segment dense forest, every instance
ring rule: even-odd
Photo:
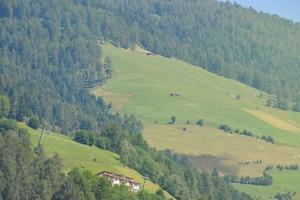
[[[125,46],[134,43],[130,41],[124,42],[124,38],[116,38],[114,34],[126,35],[127,27],[117,17],[123,18],[115,13],[113,18],[105,11],[119,1],[98,1],[103,4],[103,9],[89,1],[71,0],[41,0],[33,1],[13,0],[0,0],[0,106],[1,110],[0,141],[1,154],[0,171],[1,184],[0,190],[2,199],[150,199],[164,199],[160,194],[152,195],[144,192],[134,195],[123,188],[107,186],[107,181],[95,178],[90,172],[81,171],[76,168],[66,175],[63,174],[57,157],[46,158],[41,147],[33,151],[26,131],[19,129],[14,121],[7,121],[6,118],[21,121],[25,121],[34,128],[41,128],[45,126],[65,134],[74,135],[76,141],[89,145],[93,145],[119,153],[123,163],[150,177],[152,181],[159,184],[177,199],[252,199],[247,195],[234,190],[226,180],[215,170],[211,173],[205,172],[192,168],[186,156],[176,155],[169,151],[161,152],[149,147],[142,135],[143,126],[134,116],[122,115],[110,111],[109,106],[105,104],[101,98],[97,98],[90,94],[88,89],[96,84],[102,84],[109,76],[110,69],[104,66],[111,62],[109,58],[103,59],[98,39],[110,35],[110,39]],[[112,30],[108,27],[113,24],[117,25]],[[107,27],[108,20],[117,20],[111,22]]]

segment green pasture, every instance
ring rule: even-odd
[[[103,45],[104,53],[112,58],[113,62],[113,78],[107,81],[104,87],[96,87],[91,92],[98,96],[103,96],[106,101],[111,102],[120,111],[134,114],[146,124],[151,124],[156,122],[163,125],[169,121],[171,116],[176,116],[177,122],[183,124],[188,120],[195,122],[200,118],[205,120],[209,124],[215,127],[221,124],[227,124],[234,128],[247,129],[252,131],[259,135],[272,135],[277,143],[295,146],[300,146],[300,113],[282,111],[265,106],[267,95],[255,89],[233,80],[218,76],[198,67],[193,66],[185,62],[175,59],[158,56],[148,56],[140,47],[133,51],[115,47],[109,44]],[[253,114],[248,110],[261,112],[267,114],[267,116],[259,117]],[[180,93],[180,96],[170,96],[170,93]],[[279,123],[283,125],[279,127],[275,125]],[[236,99],[238,94],[241,99]]]

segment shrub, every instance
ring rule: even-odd
[[[267,171],[274,169],[273,168],[273,166],[272,165],[268,165],[265,169]]]
[[[297,164],[295,165],[291,165],[287,168],[290,170],[298,170],[298,168],[299,168]]]
[[[38,128],[40,123],[38,118],[34,116],[30,117],[28,124],[28,126],[34,129],[37,129]]]
[[[275,101],[272,99],[267,99],[267,101],[266,106],[270,107],[274,107]]]
[[[171,122],[169,123],[174,124],[176,123],[176,117],[174,116],[171,117]]]
[[[220,129],[226,132],[230,132],[231,131],[231,127],[227,125],[223,124],[222,123],[219,127],[219,129]]]
[[[281,109],[282,110],[287,110],[288,108],[288,104],[287,100],[283,99],[279,99],[281,98],[277,99],[277,108]]]
[[[297,103],[293,105],[292,110],[296,112],[300,112],[300,103],[297,102]]]
[[[260,138],[263,140],[269,143],[275,144],[273,143],[275,143],[274,139],[270,136],[264,136],[264,135]]]
[[[82,131],[79,131],[75,132],[74,140],[77,142],[78,142],[82,144],[86,144],[89,142],[87,142],[88,140],[86,132]]]
[[[199,119],[196,124],[200,126],[203,126],[204,121],[201,119]]]
[[[278,193],[273,197],[277,200],[291,200],[293,195],[289,192],[285,193],[282,193],[284,194]]]
[[[14,120],[8,119],[6,120],[0,121],[0,132],[3,131],[12,130],[16,130],[18,126],[16,121]]]
[[[108,109],[112,109],[112,107],[113,107],[111,102],[109,102],[109,104],[107,106]]]
[[[96,135],[94,132],[85,130],[82,130],[75,132],[74,140],[80,143],[89,145],[90,146],[94,145],[96,143],[95,139]]]
[[[248,136],[251,136],[249,137],[254,137],[254,135],[251,131],[245,130],[244,130],[238,134]]]

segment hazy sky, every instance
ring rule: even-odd
[[[231,0],[231,2],[236,2],[241,5],[245,7],[249,7],[250,6],[254,8],[259,11],[268,12],[266,13],[276,14],[285,18],[291,19],[295,21],[296,22],[300,22],[300,0]]]

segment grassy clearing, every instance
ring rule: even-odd
[[[296,197],[295,195],[294,199],[300,199],[300,188],[299,184],[300,176],[300,172],[298,171],[288,171],[284,170],[285,171],[273,171],[269,174],[271,174],[273,178],[273,184],[269,186],[258,186],[250,185],[234,184],[235,187],[240,190],[250,194],[255,197],[260,197],[264,200],[270,199],[274,199],[274,197],[278,192],[282,193],[291,192],[296,192]]]
[[[123,165],[119,160],[119,155],[112,152],[100,149],[94,146],[92,147],[78,143],[74,141],[70,138],[66,136],[59,134],[49,132],[44,135],[43,143],[46,154],[50,156],[54,155],[56,153],[60,156],[65,171],[68,171],[75,167],[82,167],[90,171],[95,174],[104,171],[110,171],[131,177],[138,181],[139,183],[143,183],[143,178],[138,172]],[[41,131],[32,129],[22,123],[18,126],[20,126],[28,130],[30,134],[33,146],[37,145]],[[156,192],[159,187],[158,185],[151,182],[147,181],[145,185],[145,189],[152,192]]]
[[[117,112],[121,111],[121,109],[127,102],[130,98],[132,96],[128,94],[124,94],[115,92],[111,92],[102,87],[97,87],[96,89],[92,90],[92,93],[96,96],[101,96],[104,100],[104,101],[109,103],[110,102],[114,105],[113,110]]]

